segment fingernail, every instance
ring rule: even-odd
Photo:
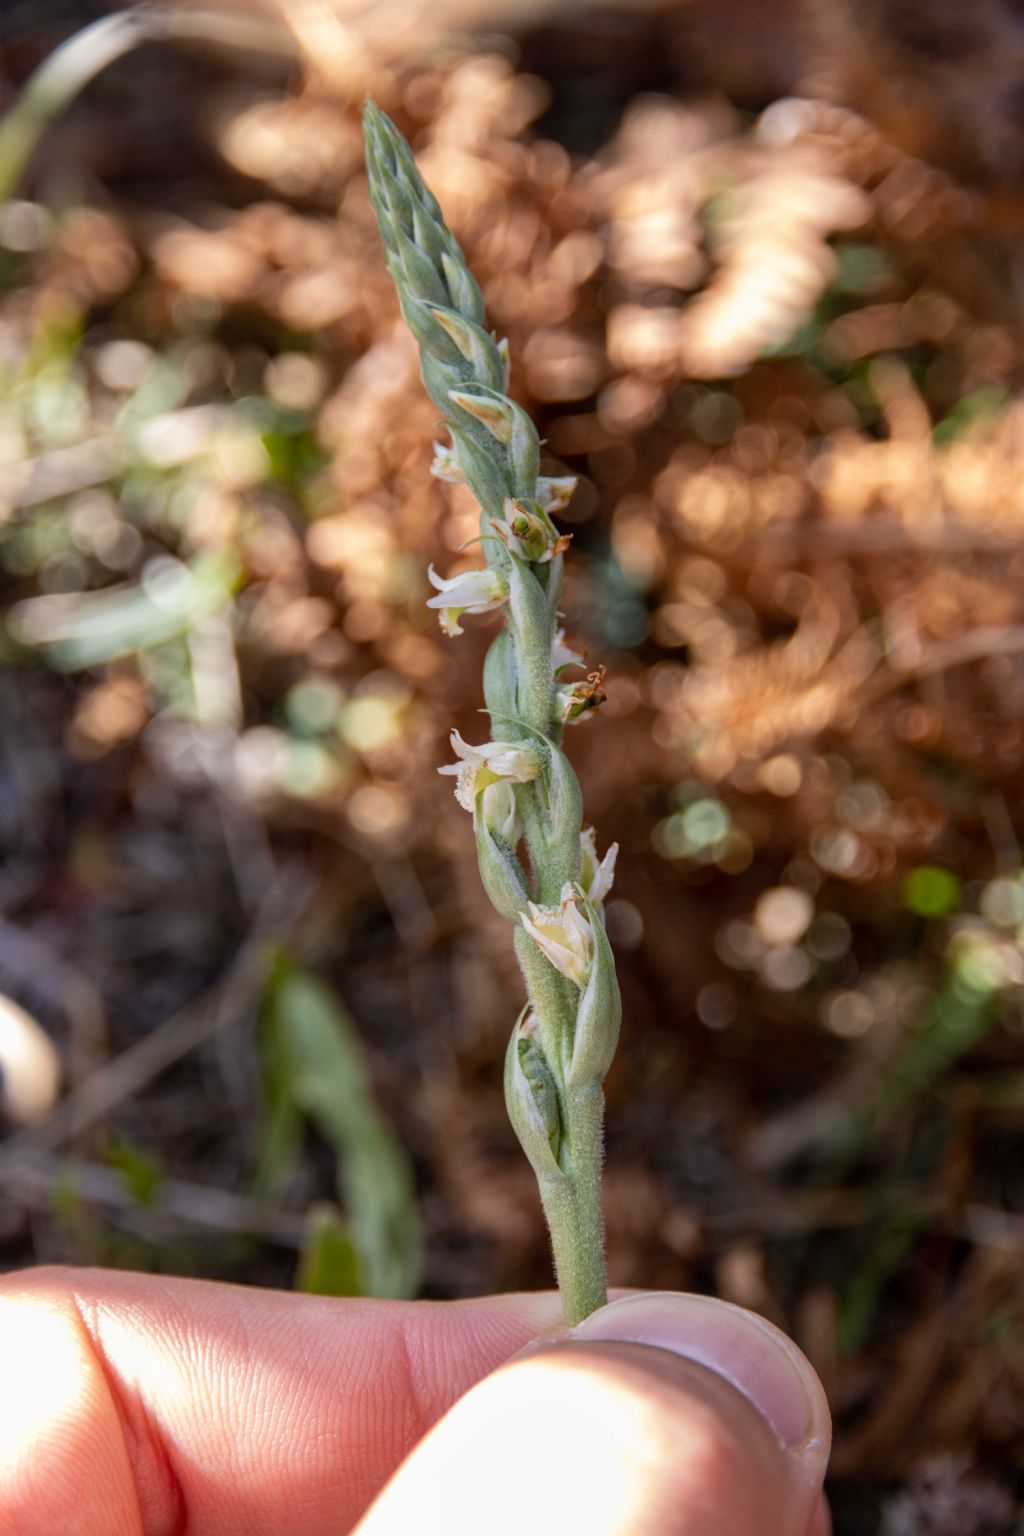
[[[803,1451],[829,1441],[830,1421],[826,1399],[819,1380],[801,1351],[775,1326],[754,1313],[713,1298],[681,1293],[631,1295],[613,1302],[591,1315],[568,1335],[575,1340],[646,1344],[675,1353],[716,1372],[744,1395],[770,1424],[781,1443],[791,1451]]]

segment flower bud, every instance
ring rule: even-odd
[[[407,287],[411,294],[421,301],[432,301],[436,304],[443,304],[448,297],[440,275],[429,258],[399,226],[395,234],[397,255],[401,263]]]
[[[462,361],[456,346],[429,312],[416,298],[409,295],[405,285],[404,277],[399,278],[397,264],[389,259],[388,268],[396,282],[401,310],[405,323],[424,352],[424,361],[429,360],[444,365],[446,381],[450,381],[451,370]]]
[[[510,402],[462,390],[449,390],[449,396],[452,402],[483,425],[497,441],[507,446],[511,442],[513,433],[513,420]]]
[[[547,642],[550,623],[547,596],[532,567],[514,559],[508,561],[505,573],[508,585],[508,617],[515,644],[517,672],[517,713],[536,728],[547,727],[551,711],[552,683]]]
[[[535,489],[539,466],[539,438],[531,418],[520,406],[484,383],[479,383],[472,391],[449,390],[450,401],[477,419],[508,451],[513,493],[530,497]]]
[[[499,515],[509,488],[509,477],[507,468],[502,461],[505,455],[498,455],[498,461],[486,452],[469,431],[464,431],[453,423],[449,423],[449,429],[457,451],[459,464],[464,478],[483,509],[491,517]]]
[[[552,849],[571,849],[572,867],[564,870],[564,879],[574,881],[578,878],[579,836],[583,812],[582,794],[578,779],[568,759],[560,749],[551,744],[548,753],[546,784],[550,822],[548,839]]]
[[[515,850],[520,834],[512,784],[502,782],[489,785],[479,797],[474,815],[474,826],[479,867],[482,881],[493,906],[507,920],[514,923],[528,898],[525,876]],[[506,793],[511,803],[510,811],[503,797]]]
[[[463,260],[456,259],[454,255],[443,253],[440,259],[453,307],[479,324],[483,323],[485,314],[483,300],[479,287]]]
[[[526,411],[516,403],[509,401],[513,414],[513,427],[508,446],[510,463],[512,471],[514,493],[523,496],[533,496],[539,471],[539,437],[532,419]]]
[[[592,942],[591,959],[585,987],[579,1002],[573,1039],[573,1051],[566,1082],[566,1089],[601,1084],[614,1057],[621,1025],[621,1001],[613,953],[600,916],[593,904],[581,891],[579,899],[583,907]]]
[[[474,379],[484,383],[500,383],[502,376],[502,363],[495,344],[482,328],[455,311],[442,304],[423,299],[423,305],[455,344],[463,357],[473,370]]]
[[[557,1157],[561,1136],[561,1125],[557,1090],[552,1073],[530,1026],[531,1014],[525,1009],[513,1030],[506,1055],[505,1070],[505,1096],[509,1116],[518,1138],[539,1178],[554,1178],[568,1182],[558,1165]]]

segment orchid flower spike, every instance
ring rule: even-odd
[[[446,426],[450,444],[436,443],[432,472],[438,479],[464,484],[479,504],[483,567],[443,579],[429,571],[435,594],[429,599],[448,635],[461,634],[461,615],[500,610],[504,625],[490,644],[484,666],[484,701],[493,725],[519,739],[471,745],[452,732],[455,760],[439,770],[456,778],[455,797],[470,813],[483,888],[493,908],[515,928],[515,947],[527,995],[506,1052],[505,1093],[512,1124],[536,1173],[568,1324],[573,1326],[607,1301],[601,1189],[602,1134],[601,1087],[618,1040],[622,1006],[600,905],[611,887],[616,848],[599,861],[593,832],[583,832],[581,786],[560,744],[564,722],[586,718],[603,697],[603,669],[571,684],[567,671],[585,672],[584,655],[568,645],[558,623],[566,537],[551,519],[566,508],[577,484],[573,476],[541,475],[541,442],[535,422],[509,393],[509,349],[487,327],[483,294],[439,205],[420,177],[413,154],[393,123],[370,102],[364,115],[369,193],[406,323],[419,347],[423,385]]]

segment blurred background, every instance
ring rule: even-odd
[[[1007,1536],[1020,1530],[1024,1433],[1024,303],[1024,12],[1017,1],[761,0],[586,5],[583,0],[326,0],[169,6],[112,21],[102,0],[6,0],[0,28],[0,494],[0,1114],[0,1269],[42,1260],[115,1264],[329,1292],[446,1297],[550,1283],[534,1180],[504,1118],[500,1062],[521,997],[505,926],[482,899],[468,824],[436,770],[453,724],[477,740],[486,620],[446,642],[425,607],[427,561],[449,571],[476,524],[469,493],[428,476],[435,422],[383,263],[363,181],[358,110],[369,91],[408,135],[483,288],[492,324],[511,340],[514,392],[538,417],[550,471],[579,474],[565,605],[569,635],[609,668],[607,705],[569,740],[599,841],[622,849],[608,920],[619,958],[627,1021],[608,1087],[607,1222],[613,1284],[715,1290],[791,1330],[824,1377],[838,1422],[832,1497],[843,1536]]]

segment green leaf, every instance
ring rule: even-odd
[[[370,1294],[396,1298],[414,1295],[421,1266],[421,1228],[410,1163],[375,1102],[357,1026],[331,990],[318,979],[281,961],[269,998],[273,1047],[291,1102],[333,1147],[336,1157],[337,1182],[364,1288]]]
[[[335,1205],[325,1203],[312,1206],[306,1221],[295,1284],[297,1290],[314,1294],[343,1297],[361,1295],[358,1254],[341,1214]]]

